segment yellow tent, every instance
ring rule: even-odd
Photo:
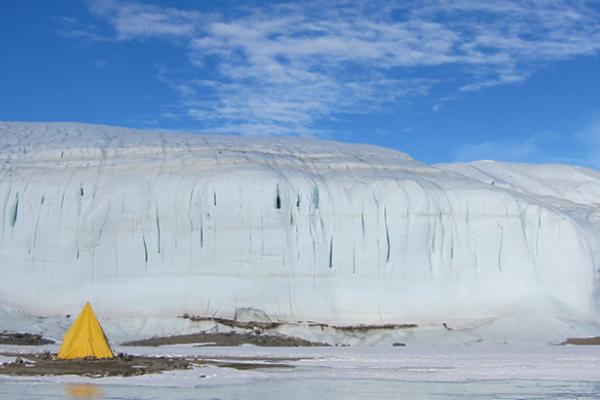
[[[86,303],[82,311],[64,336],[63,342],[57,357],[59,359],[71,359],[91,357],[100,358],[114,358],[114,355],[109,345],[101,326],[96,317],[89,303]]]

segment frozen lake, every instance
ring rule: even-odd
[[[578,382],[504,380],[461,382],[419,382],[384,380],[322,378],[324,379],[292,379],[277,379],[246,383],[208,386],[202,385],[195,387],[161,387],[91,384],[59,384],[45,383],[29,385],[14,382],[0,386],[0,396],[7,399],[44,399],[71,398],[120,399],[166,399],[244,399],[248,400],[259,399],[385,399],[523,399],[600,399],[600,383]]]
[[[193,356],[224,358],[241,362],[281,363],[282,368],[243,370],[210,366],[190,370],[128,378],[107,378],[95,379],[72,376],[28,378],[0,377],[0,399],[47,399],[68,398],[129,399],[320,399],[593,399],[600,399],[600,347],[540,346],[482,346],[461,346],[285,348],[236,347],[230,348],[179,346],[165,346],[157,348],[117,348],[118,351],[141,354]],[[14,347],[0,346],[0,351],[15,351]]]

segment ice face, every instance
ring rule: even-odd
[[[315,321],[340,324],[424,323],[495,317],[527,310],[545,310],[550,318],[589,323],[598,322],[600,233],[600,173],[572,166],[530,166],[494,163],[428,166],[403,153],[371,146],[289,138],[250,138],[136,131],[120,128],[75,124],[1,123],[0,130],[0,302],[40,315],[62,314],[90,300],[103,316],[173,316],[185,314],[234,318],[238,310],[251,309],[272,321]]]

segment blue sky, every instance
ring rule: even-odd
[[[567,162],[600,168],[600,1],[516,1],[320,1],[176,1],[26,0],[0,2],[0,120],[45,121],[75,121],[136,127],[256,135],[298,135],[377,144],[405,151],[428,163],[482,159],[531,162]]]

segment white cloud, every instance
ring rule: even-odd
[[[396,107],[405,99],[426,94],[439,84],[453,86],[430,106],[435,110],[455,93],[475,91],[524,81],[545,63],[597,52],[600,47],[600,12],[585,2],[529,0],[512,1],[436,0],[417,0],[398,3],[379,1],[311,1],[296,3],[278,3],[232,11],[217,15],[140,3],[95,0],[90,3],[92,11],[112,25],[117,40],[178,38],[187,47],[189,60],[197,72],[198,79],[181,78],[174,74],[161,74],[161,79],[180,93],[185,114],[217,130],[265,129],[286,132],[302,132],[320,119],[331,119],[342,113],[361,113]],[[444,77],[431,72],[437,67],[452,67],[452,76]]]
[[[492,87],[516,83],[525,81],[529,77],[526,73],[519,74],[512,72],[505,74],[501,73],[496,77],[489,79],[484,79],[480,80],[470,83],[464,85],[459,88],[459,91],[468,92],[473,92]]]
[[[93,13],[108,20],[116,31],[117,39],[122,40],[129,40],[148,37],[192,37],[196,31],[196,27],[202,16],[198,11],[185,11],[173,8],[162,7],[134,2],[107,0],[90,1],[90,7]]]

